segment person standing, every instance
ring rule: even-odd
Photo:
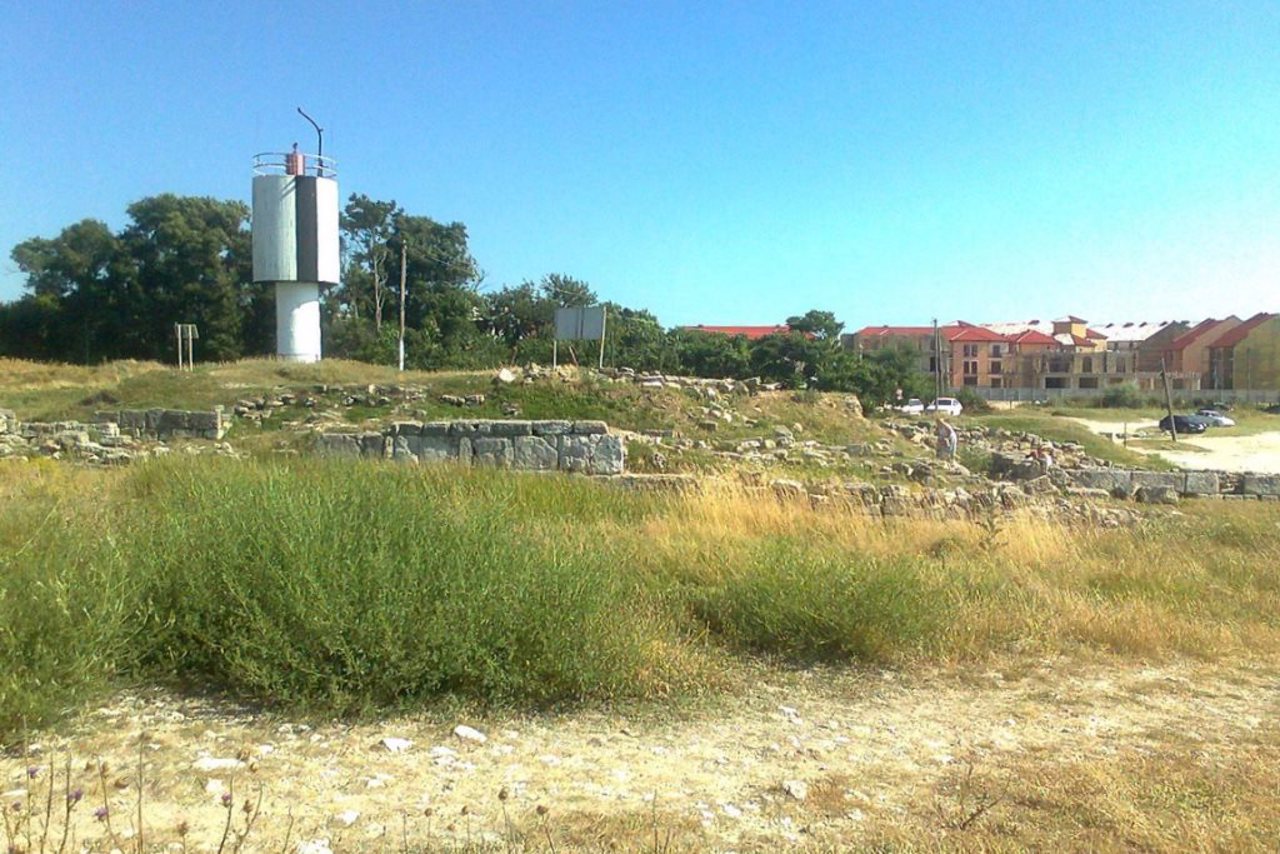
[[[953,427],[944,419],[940,418],[937,423],[936,436],[936,451],[939,459],[950,460],[954,458],[957,445],[957,434]]]

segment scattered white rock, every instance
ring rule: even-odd
[[[487,735],[473,728],[466,725],[459,725],[454,729],[453,734],[460,739],[482,744],[488,741]]]
[[[347,810],[337,814],[333,817],[335,822],[345,827],[350,827],[356,823],[360,816],[359,812],[355,810]]]
[[[205,774],[212,774],[222,772],[236,771],[245,767],[245,763],[235,758],[201,757],[194,762],[192,768],[197,772]]]
[[[788,780],[783,782],[783,789],[786,794],[798,801],[804,801],[807,797],[808,791],[807,786],[803,781],[797,780]]]
[[[377,746],[391,753],[403,753],[408,751],[413,746],[414,742],[409,739],[394,737],[384,737],[378,742]]]
[[[327,837],[313,840],[299,842],[296,849],[296,854],[332,854],[332,850],[330,846],[330,841]]]
[[[728,817],[734,819],[739,819],[743,815],[742,810],[732,803],[726,803],[721,806],[721,808],[724,814]]]

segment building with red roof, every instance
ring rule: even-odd
[[[768,326],[738,325],[707,325],[699,324],[697,325],[680,327],[686,330],[733,336],[742,336],[750,340],[755,340],[775,334],[784,334],[790,331],[790,327],[784,324]]]
[[[1263,388],[1272,389],[1280,387],[1280,314],[1260,312],[1208,342],[1209,387],[1215,389],[1246,389]]]

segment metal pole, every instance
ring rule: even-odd
[[[299,106],[296,111],[314,126],[318,137],[317,156],[319,161],[317,174],[322,176],[320,170],[323,170],[323,130],[314,119],[310,116]]]
[[[402,238],[400,276],[399,310],[399,371],[403,372],[405,368],[405,318],[406,296],[407,264],[407,244]]]
[[[183,361],[183,354],[181,328],[180,324],[175,323],[174,328],[177,345],[177,365],[179,370],[182,371]]]
[[[193,371],[193,341],[194,337],[192,328],[188,328],[187,341],[187,371]]]
[[[599,356],[599,369],[603,371],[605,340],[605,334],[607,311],[606,309],[602,308],[602,323]]]

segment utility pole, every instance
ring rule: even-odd
[[[942,366],[941,345],[937,318],[932,318],[933,332],[934,364],[935,393],[934,398],[935,403],[941,395],[942,385]]]
[[[1170,384],[1166,369],[1165,361],[1163,357],[1161,360],[1161,377],[1163,381],[1170,432],[1173,442],[1177,443],[1177,433],[1176,424],[1174,420]]]
[[[398,344],[399,366],[399,371],[403,372],[405,368],[405,336],[406,322],[405,318],[407,271],[407,244],[402,237],[400,272],[399,310],[399,340]]]

